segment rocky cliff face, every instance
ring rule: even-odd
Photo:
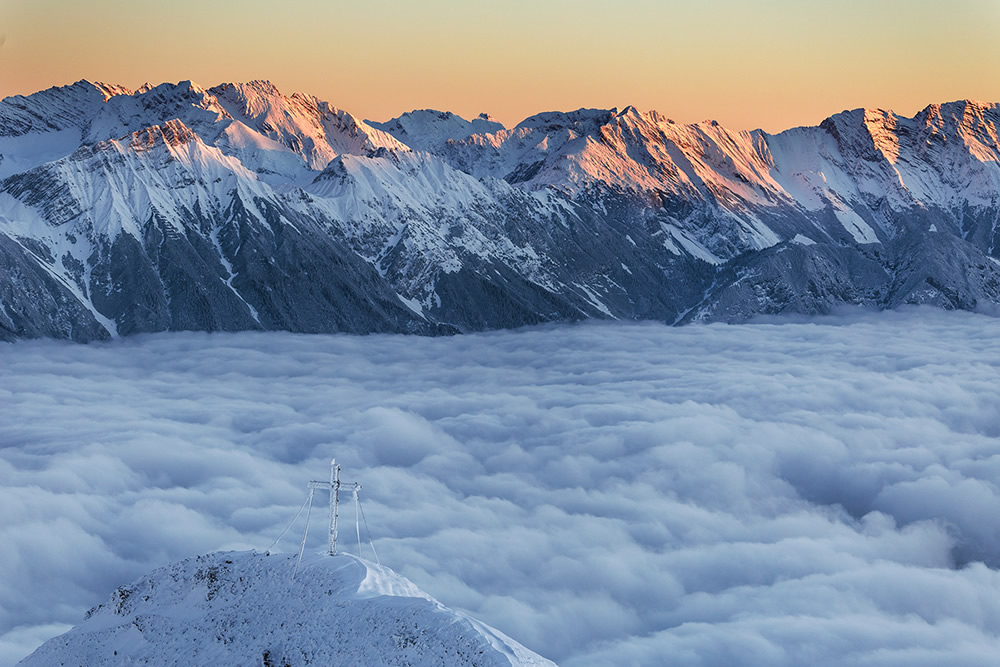
[[[1000,301],[997,225],[1000,214],[1000,106],[967,101],[930,106],[911,119],[880,110],[844,111],[815,126],[780,133],[732,132],[711,121],[681,126],[655,112],[599,110],[538,114],[509,130],[485,116],[470,122],[448,113],[421,111],[384,123],[368,123],[307,94],[284,95],[269,83],[225,84],[206,90],[188,81],[130,91],[115,85],[82,83],[0,101],[0,339],[49,335],[86,340],[137,332],[182,329],[445,333],[594,317],[695,321],[740,321],[761,313],[823,313],[844,303],[885,309],[908,303],[932,303],[948,308],[992,310]]]

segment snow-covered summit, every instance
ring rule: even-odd
[[[25,134],[55,132],[72,128],[78,128],[88,121],[108,98],[106,84],[95,84],[85,80],[81,80],[69,85],[52,87],[27,96],[18,95],[5,98],[0,102],[0,137],[20,136]]]
[[[608,122],[618,114],[617,108],[608,109],[595,109],[583,108],[574,111],[566,112],[557,111],[543,112],[530,116],[519,123],[515,128],[529,128],[549,130],[556,130],[566,128],[572,128],[583,132],[589,127],[602,125]]]
[[[246,83],[225,83],[210,89],[224,108],[236,119],[252,130],[276,142],[302,157],[310,169],[321,170],[332,160],[342,154],[369,155],[381,148],[392,151],[407,151],[407,147],[388,134],[369,125],[349,113],[313,96],[300,93],[285,97],[270,81],[253,81]]]
[[[218,552],[168,565],[116,590],[107,602],[89,611],[80,625],[44,644],[20,663],[24,666],[167,664],[257,665],[294,667],[301,665],[553,665],[492,627],[445,607],[392,570],[351,556],[318,554],[305,558],[293,578],[295,555],[271,555],[255,552]]]
[[[92,84],[102,92],[106,101],[113,97],[120,95],[132,95],[136,92],[126,87],[116,84],[97,81]],[[147,82],[145,91],[151,88]]]
[[[191,81],[182,81],[176,84],[164,83],[145,91],[109,97],[88,125],[84,137],[85,144],[120,138],[143,128],[162,124],[169,120],[178,119],[202,135],[206,143],[211,143],[217,133],[218,123],[230,121],[228,113],[219,105],[217,100],[202,87]]]
[[[474,134],[491,134],[505,129],[502,123],[495,120],[484,112],[470,121],[450,112],[425,109],[405,113],[399,117],[382,123],[370,121],[365,121],[371,126],[386,132],[411,148],[424,151],[432,150],[450,140],[462,140]]]

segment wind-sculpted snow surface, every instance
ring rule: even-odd
[[[444,338],[309,336],[275,333],[147,335],[85,346],[56,341],[24,341],[0,347],[0,601],[0,664],[12,664],[47,639],[68,629],[119,586],[172,561],[215,550],[266,548],[305,500],[307,479],[323,479],[332,456],[363,485],[364,510],[381,560],[436,598],[471,614],[559,664],[804,665],[982,665],[995,663],[1000,631],[1000,476],[1000,321],[985,316],[923,308],[809,321],[671,328],[653,324],[593,323]],[[310,533],[308,549],[321,549],[326,537],[319,520]],[[278,548],[297,551],[301,518]],[[352,530],[341,532],[343,549],[355,550]]]
[[[484,115],[469,122],[448,112],[418,110],[385,122],[369,122],[305,93],[284,94],[269,82],[226,83],[206,89],[190,81],[130,89],[83,81],[0,103],[0,340],[46,336],[84,341],[163,330],[454,333],[581,319],[649,319],[673,323],[746,320],[762,313],[828,313],[847,303],[883,310],[910,303],[993,312],[1000,303],[1000,146],[1000,105],[965,101],[929,106],[911,119],[882,110],[860,109],[833,115],[818,126],[777,133],[728,130],[712,120],[683,126],[654,111],[585,109],[537,114],[508,129]]]
[[[323,552],[308,556],[298,565],[295,557],[252,552],[217,552],[172,564],[116,589],[107,602],[88,611],[86,619],[72,630],[46,643],[20,664],[24,666],[148,664],[297,666],[306,665],[456,665],[553,667],[551,663],[486,625],[444,607],[390,569],[343,554],[332,557]]]

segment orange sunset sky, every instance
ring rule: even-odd
[[[469,118],[485,110],[509,126],[536,112],[584,107],[655,109],[682,123],[712,118],[732,128],[777,131],[796,125],[815,124],[833,112],[862,106],[888,108],[909,116],[927,104],[965,98],[1000,102],[1000,0],[837,0],[717,0],[685,1],[507,0],[339,1],[323,0],[213,0],[0,0],[0,96],[23,94],[85,78],[130,86],[191,79],[206,87],[225,81],[270,78],[284,93],[310,92],[365,119],[384,120],[416,108],[448,109]]]

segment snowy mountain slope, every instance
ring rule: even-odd
[[[475,175],[500,177],[527,189],[556,187],[581,200],[620,193],[645,200],[672,228],[679,228],[718,259],[727,260],[744,251],[761,249],[793,236],[792,228],[809,226],[829,241],[880,242],[901,230],[892,217],[930,206],[954,218],[963,207],[978,210],[996,207],[1000,178],[997,136],[1000,106],[967,101],[931,106],[911,120],[878,110],[857,110],[832,116],[816,128],[797,128],[773,136],[762,132],[730,132],[713,121],[690,125],[676,124],[655,112],[587,110],[535,115],[511,130],[475,135],[443,145],[437,152],[455,166]],[[954,219],[952,229],[961,233],[963,223]]]
[[[997,207],[1000,179],[997,126],[1000,121],[1000,106],[964,101],[941,105],[931,105],[909,120],[881,110],[855,110],[830,117],[817,128],[801,128],[770,137],[768,143],[779,158],[776,178],[809,210],[832,207],[838,218],[859,242],[883,241],[912,227],[898,218],[933,211],[945,229],[965,237],[970,226],[962,219]],[[987,236],[981,230],[982,242],[993,243],[993,228]]]
[[[673,296],[633,299],[622,284],[585,258],[609,251],[592,216],[583,224],[579,211],[562,197],[532,195],[495,179],[478,180],[428,154],[418,154],[373,129],[374,144],[348,131],[335,146],[341,152],[323,172],[310,171],[301,153],[304,143],[287,146],[291,133],[267,138],[232,115],[269,115],[275,107],[294,107],[289,98],[258,95],[230,114],[213,94],[185,81],[111,99],[85,131],[90,138],[112,134],[167,116],[179,116],[117,138],[83,145],[71,155],[8,178],[2,185],[11,211],[5,231],[15,237],[34,238],[51,250],[47,270],[59,275],[110,334],[170,328],[289,328],[302,331],[347,330],[427,331],[512,326],[548,320],[610,315],[613,309],[628,316],[655,316]],[[631,272],[663,287],[667,283],[658,259],[631,253]],[[250,248],[276,238],[309,246],[284,257],[271,248],[258,248],[269,264],[254,263]],[[321,275],[334,287],[302,299],[315,283],[295,279],[302,275]],[[261,167],[267,161],[281,165],[295,182],[281,183],[281,174]],[[361,274],[324,271],[320,266],[353,264]],[[625,264],[609,256],[601,260],[620,274]],[[315,122],[328,140],[334,131]],[[596,228],[578,237],[579,224]],[[294,229],[296,234],[274,234],[274,229]],[[339,293],[354,305],[341,307]]]
[[[4,99],[0,104],[0,178],[32,168],[50,160],[58,159],[72,152],[81,142],[83,129],[92,117],[97,114],[108,98],[110,88],[80,80],[71,86],[55,87],[27,96],[17,96]]]
[[[557,319],[603,316],[647,317],[679,306],[666,305],[685,293],[678,277],[671,295],[668,276],[677,264],[685,275],[700,273],[689,258],[678,258],[642,235],[639,243],[622,234],[617,222],[577,206],[557,192],[527,193],[498,178],[476,179],[425,153],[408,153],[389,156],[340,156],[305,190],[318,196],[312,203],[333,219],[342,220],[343,233],[359,254],[371,261],[404,297],[434,319],[451,322],[463,328],[499,327]],[[652,297],[639,296],[639,292],[656,288]],[[476,304],[481,307],[470,322]]]
[[[882,110],[857,110],[833,116],[816,128],[797,128],[773,136],[759,131],[733,133],[712,122],[681,126],[654,112],[586,110],[535,115],[511,130],[479,134],[441,145],[436,152],[456,167],[481,177],[502,177],[526,190],[560,189],[578,203],[602,211],[613,205],[620,220],[643,220],[668,249],[706,260],[718,267],[704,300],[732,285],[737,288],[725,300],[735,299],[733,307],[691,308],[684,321],[694,313],[735,321],[760,313],[792,311],[823,312],[841,302],[883,307],[929,300],[947,307],[988,308],[999,296],[993,273],[1000,205],[999,105],[968,101],[929,106],[910,120]],[[789,256],[816,257],[764,280],[765,271],[740,269],[747,264],[767,264],[776,254],[764,250],[801,236],[816,247],[798,245]],[[953,276],[956,288],[951,298],[927,297],[939,291],[916,261],[897,261],[900,253],[919,251],[932,262],[930,272]],[[821,256],[842,255],[841,248],[849,249],[851,269],[831,286],[815,287],[833,278]],[[865,244],[890,244],[886,251],[863,250]],[[969,246],[941,236],[940,232],[969,241]],[[873,254],[880,259],[874,266],[867,261]],[[969,262],[975,270],[958,269]],[[781,298],[781,290],[797,298]],[[775,296],[760,296],[778,288]]]
[[[33,336],[61,338],[82,342],[110,338],[109,331],[83,303],[76,291],[59,276],[46,268],[49,259],[46,247],[33,244],[31,239],[14,239],[0,234],[0,264],[3,268],[6,279],[0,282],[0,332],[27,332]]]
[[[716,264],[746,251],[771,246],[790,234],[780,219],[796,213],[794,202],[770,176],[770,157],[759,133],[731,133],[711,122],[690,126],[678,125],[654,112],[644,114],[631,107],[622,111],[584,110],[568,113],[544,113],[527,119],[514,128],[445,143],[436,152],[456,167],[478,177],[502,178],[529,191],[555,188],[594,210],[629,205],[633,217],[656,217],[665,247],[677,254],[690,254]],[[766,208],[773,224],[764,224],[757,210]]]
[[[440,604],[397,573],[351,556],[318,554],[305,558],[292,579],[296,556],[240,552],[221,552],[173,563],[114,591],[108,602],[88,612],[87,618],[68,632],[42,645],[19,665],[56,665],[191,664],[296,666],[301,665],[554,665],[496,630]]]
[[[428,331],[380,281],[372,268],[310,220],[285,209],[272,190],[237,160],[206,144],[180,120],[138,130],[125,137],[82,147],[70,156],[6,179],[0,199],[10,206],[4,231],[15,239],[28,238],[47,248],[47,270],[60,277],[112,335],[173,328],[218,329],[270,328],[309,331]]]
[[[368,123],[307,94],[286,95],[264,80],[204,88],[190,81],[129,89],[85,82],[0,101],[0,226],[7,271],[0,273],[0,338],[58,335],[82,339],[168,329],[287,329],[295,331],[465,331],[589,317],[738,321],[762,312],[825,312],[843,302],[879,308],[914,302],[983,310],[1000,301],[995,273],[1000,202],[1000,106],[967,101],[932,106],[909,119],[879,110],[844,111],[811,128],[797,128],[778,134],[730,131],[711,121],[682,126],[655,112],[596,110],[538,113],[509,130],[485,117],[470,122],[448,113],[419,110],[385,123]]]

